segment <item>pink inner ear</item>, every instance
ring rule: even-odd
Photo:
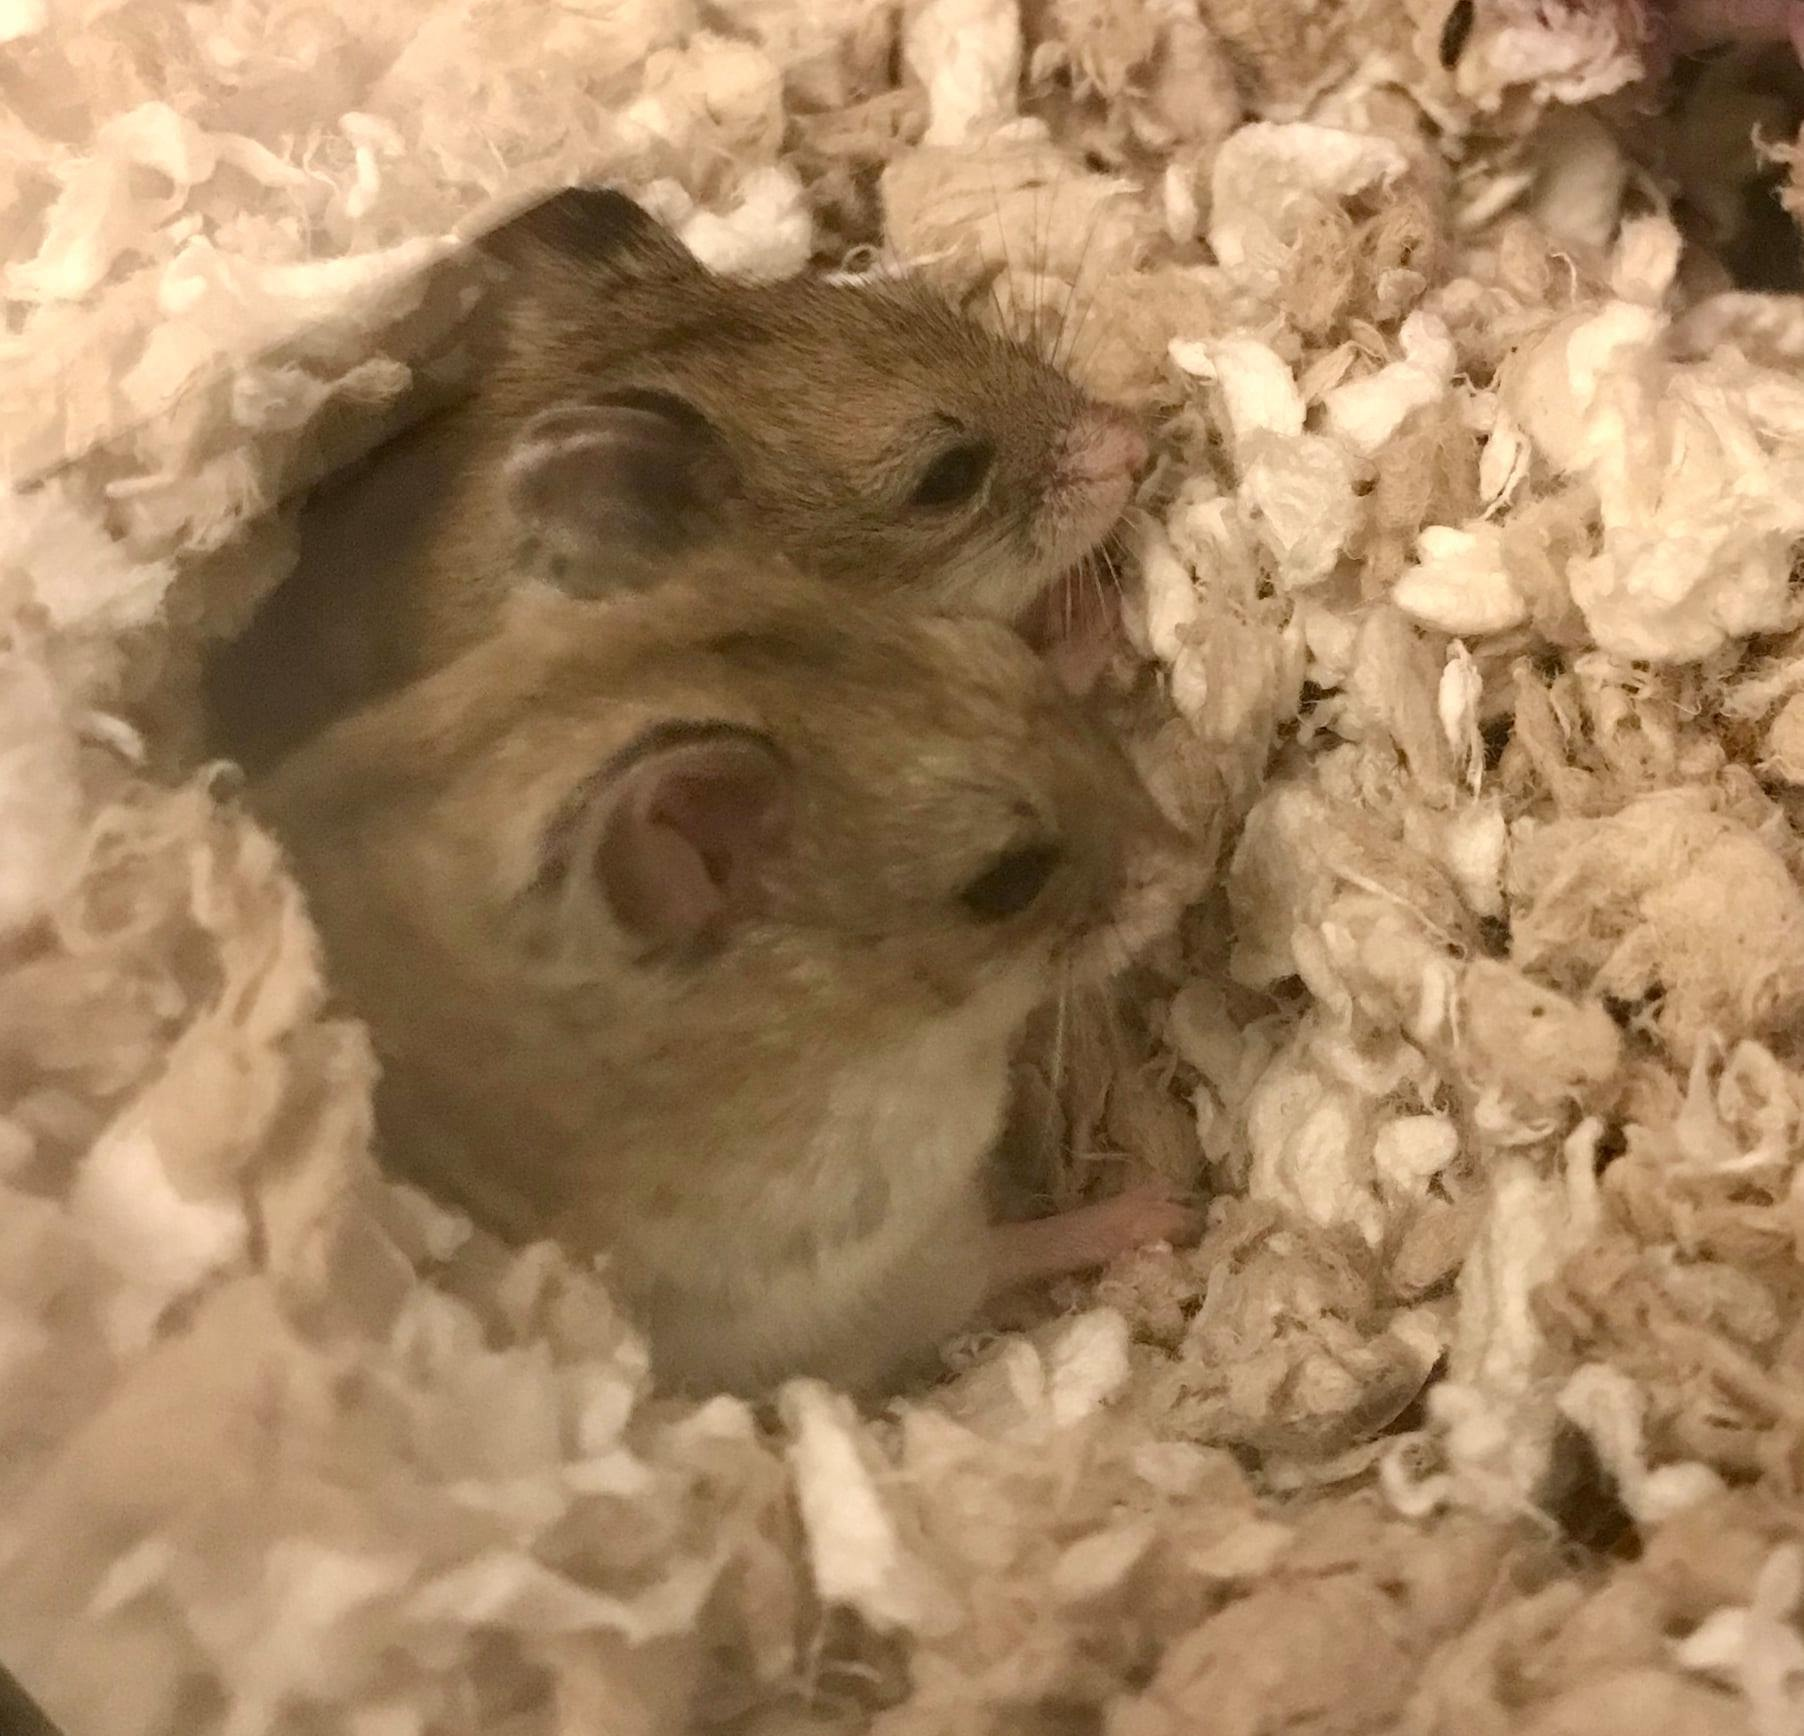
[[[785,768],[770,748],[753,737],[735,735],[674,746],[653,754],[626,773],[600,846],[597,867],[605,893],[623,926],[661,944],[696,940],[758,908],[766,865],[787,840],[789,808]]]

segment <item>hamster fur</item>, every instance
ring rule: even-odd
[[[1130,502],[1148,449],[1127,414],[1096,403],[1024,345],[986,333],[915,283],[835,283],[815,274],[756,284],[719,277],[622,193],[571,188],[495,230],[482,247],[496,268],[496,334],[471,396],[379,450],[367,465],[318,493],[303,515],[301,563],[242,638],[215,658],[210,691],[222,748],[263,766],[330,717],[436,667],[480,638],[523,571],[582,595],[652,581],[709,548],[774,546],[802,567],[859,594],[890,592],[930,607],[1011,620],[1045,643],[1106,607],[1112,580],[1095,563]]]
[[[587,602],[529,589],[513,599],[493,634],[442,670],[321,734],[251,796],[293,855],[340,986],[370,1025],[383,1067],[380,1125],[392,1165],[512,1242],[553,1237],[579,1254],[604,1254],[620,1294],[646,1328],[665,1387],[753,1391],[802,1372],[868,1391],[891,1381],[969,1319],[989,1291],[1018,1279],[1096,1263],[1126,1245],[1175,1233],[1175,1207],[1144,1200],[1001,1229],[985,1223],[981,1173],[1004,1114],[1010,1050],[1028,1013],[1065,982],[1110,972],[1170,923],[1196,889],[1184,840],[1160,814],[1121,749],[1008,628],[823,594],[819,582],[763,571],[755,586],[705,560],[689,578],[641,596]]]

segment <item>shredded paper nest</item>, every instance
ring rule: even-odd
[[[1431,0],[762,0],[403,4],[400,0],[11,0],[0,6],[0,449],[15,493],[0,516],[0,1653],[72,1736],[652,1736],[663,1731],[1532,1736],[1804,1731],[1804,642],[1794,558],[1804,535],[1804,299],[1739,290],[1727,267],[1758,128],[1774,175],[1788,174],[1786,84],[1713,67],[1688,114],[1642,7]],[[1134,731],[1150,775],[1221,851],[1220,890],[1037,1086],[1052,1136],[1032,1185],[1065,1203],[1150,1169],[1212,1197],[1200,1247],[1150,1251],[954,1348],[954,1375],[876,1418],[807,1383],[771,1407],[664,1405],[598,1274],[545,1247],[506,1256],[374,1166],[367,1039],[336,1012],[297,888],[194,745],[195,668],[288,570],[294,491],[377,439],[413,390],[457,377],[457,238],[533,190],[593,178],[627,184],[718,268],[760,275],[888,258],[930,275],[973,313],[1063,343],[1076,373],[1162,430],[1131,631],[1143,675]]]

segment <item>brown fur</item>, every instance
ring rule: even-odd
[[[1101,412],[1068,380],[1021,345],[986,334],[919,287],[836,284],[814,276],[754,285],[715,277],[648,218],[601,221],[553,201],[502,230],[489,247],[505,270],[499,346],[473,398],[390,445],[367,470],[323,494],[304,521],[302,567],[214,674],[225,749],[257,762],[363,698],[406,682],[481,638],[522,567],[522,533],[506,502],[504,461],[533,413],[620,392],[667,392],[693,407],[717,435],[737,481],[720,504],[722,533],[780,549],[808,570],[865,592],[892,592],[953,609],[1017,620],[1108,533],[1121,507],[1059,467],[1073,425]],[[992,442],[995,464],[981,499],[952,512],[920,512],[908,498],[954,430]]]
[[[799,1371],[868,1386],[960,1325],[987,1285],[979,1172],[999,1128],[1011,1040],[1062,975],[1110,969],[1174,915],[1189,887],[1181,847],[1117,747],[1006,628],[825,599],[816,584],[762,572],[752,588],[706,563],[683,584],[608,603],[521,594],[494,635],[435,676],[323,734],[256,793],[256,803],[290,845],[341,985],[371,1024],[384,1067],[382,1122],[394,1163],[513,1240],[548,1236],[609,1255],[622,1291],[650,1328],[661,1377],[678,1385],[751,1387]],[[614,920],[585,867],[583,805],[603,798],[610,759],[657,725],[707,720],[756,728],[794,768],[794,839],[764,878],[757,909],[711,949],[684,957],[646,952]],[[1026,914],[985,924],[958,895],[1026,826],[1059,841],[1065,865]],[[579,840],[568,874],[547,875],[548,839]]]

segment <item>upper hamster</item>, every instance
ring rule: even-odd
[[[681,583],[605,602],[523,591],[486,639],[441,671],[321,733],[252,794],[293,855],[342,989],[370,1024],[383,1067],[379,1116],[392,1162],[502,1235],[606,1252],[617,1290],[649,1331],[658,1378],[671,1387],[752,1389],[801,1371],[869,1389],[942,1340],[995,1285],[1086,1264],[1179,1227],[1170,1208],[1146,1199],[994,1231],[985,1224],[981,1172],[1004,1111],[1011,1045],[1030,1010],[1068,981],[1119,967],[1195,893],[1189,853],[1116,744],[1010,629],[828,595],[818,583],[702,562]]]
[[[1127,414],[1098,404],[1023,344],[986,333],[918,284],[834,282],[815,275],[755,284],[716,276],[634,202],[612,190],[567,189],[493,231],[482,247],[497,268],[498,335],[471,397],[380,451],[366,468],[319,495],[303,521],[301,566],[216,669],[213,696],[228,747],[274,733],[291,739],[346,705],[432,668],[479,637],[522,570],[579,593],[650,581],[706,547],[775,546],[808,571],[862,592],[893,591],[932,606],[1011,620],[1043,643],[1109,603],[1107,575],[1093,561],[1129,505],[1148,447]]]

